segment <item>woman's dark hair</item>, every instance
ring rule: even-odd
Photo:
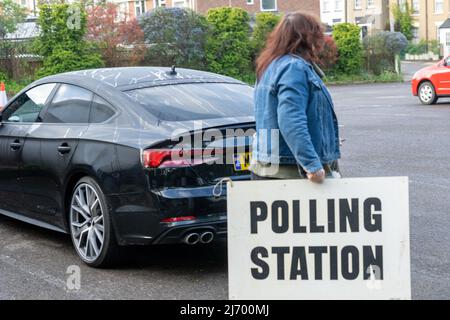
[[[256,64],[256,68],[257,78],[260,79],[265,71],[272,61],[286,54],[295,54],[299,55],[306,60],[312,62],[317,62],[319,53],[322,49],[324,41],[324,29],[321,23],[315,16],[301,12],[296,12],[292,13],[287,13],[269,36],[265,47],[258,58]]]

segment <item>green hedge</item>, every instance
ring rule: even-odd
[[[361,71],[362,61],[362,46],[360,38],[360,28],[356,25],[348,23],[343,23],[333,26],[333,37],[338,49],[338,60],[335,69],[336,72],[344,74],[356,74]]]
[[[254,51],[255,56],[257,56],[265,46],[267,38],[281,19],[281,16],[271,13],[264,12],[256,13],[255,22],[255,26],[252,35],[252,47]]]
[[[104,65],[100,54],[93,45],[84,39],[86,32],[86,12],[82,5],[57,4],[48,5],[44,4],[39,6],[39,13],[38,24],[41,30],[39,35],[34,44],[36,52],[43,57],[43,66],[38,72],[37,76],[41,77],[58,73],[77,70],[101,67]]]
[[[225,7],[224,8],[212,9],[208,11],[207,20],[211,28],[211,32],[207,40],[206,49],[206,58],[209,70],[216,73],[222,74],[246,81],[249,81],[248,77],[252,74],[252,53],[250,41],[250,31],[249,22],[250,18],[247,12],[242,9]]]

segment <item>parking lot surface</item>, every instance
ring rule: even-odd
[[[450,299],[450,203],[450,100],[441,99],[435,106],[422,106],[416,97],[411,97],[409,83],[343,86],[331,87],[341,128],[341,136],[346,140],[343,147],[341,166],[345,177],[410,176],[411,262],[413,299]],[[142,248],[133,248],[125,264],[113,270],[92,269],[83,265],[77,257],[69,237],[0,216],[0,299],[227,299],[227,244],[221,243],[207,246],[189,247],[180,245]],[[72,266],[78,266],[81,271],[80,290],[68,290],[66,283],[68,276],[67,269]]]

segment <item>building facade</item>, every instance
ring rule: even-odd
[[[413,32],[415,40],[417,41],[421,39],[429,41],[432,40],[439,40],[440,28],[450,16],[450,0],[391,0],[391,5],[403,5],[407,2],[412,10],[413,22],[414,29]]]
[[[38,1],[40,0],[14,0],[15,3],[20,5],[24,8],[25,8],[28,15],[33,16],[37,15],[37,11]]]
[[[413,42],[419,42],[420,40],[431,41],[436,40],[440,44],[441,50],[441,55],[446,56],[450,55],[450,0],[390,0],[391,8],[395,5],[404,6],[407,2],[412,11],[413,23]]]
[[[347,22],[355,24],[361,27],[362,36],[389,28],[390,22],[390,6],[389,0],[346,0],[347,4]]]
[[[314,15],[320,17],[320,0],[195,0],[193,6],[196,11],[205,15],[209,9],[220,7],[238,7],[243,9],[252,14],[260,12],[266,12],[283,13],[297,11],[303,11]]]
[[[282,13],[295,11],[299,10],[313,14],[320,17],[320,0],[106,0],[106,2],[116,3],[119,7],[120,12],[122,17],[134,18],[139,16],[148,11],[157,7],[180,7],[189,8],[199,13],[206,14],[209,9],[221,7],[238,7],[243,9],[252,14],[259,12],[267,12]],[[26,8],[29,14],[33,14],[37,13],[37,6],[40,0],[13,0],[17,3]],[[336,0],[344,2],[347,0]],[[65,1],[72,2],[70,0]]]
[[[180,7],[189,8],[195,11],[195,0],[141,0],[137,1],[133,0],[106,0],[109,2],[117,4],[119,8],[119,12],[120,17],[136,18],[148,11],[157,7]]]
[[[334,24],[346,22],[347,20],[346,16],[347,6],[347,0],[320,0],[320,17],[322,22],[329,26],[333,26]]]

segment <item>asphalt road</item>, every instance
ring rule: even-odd
[[[412,283],[413,299],[450,299],[450,207],[449,203],[450,181],[450,100],[434,106],[422,106],[410,93],[409,84],[400,84],[358,85],[331,88],[342,130],[342,137],[347,139],[342,150],[343,156],[341,164],[344,175],[348,177],[405,175],[410,177],[410,192]],[[200,247],[172,246],[134,249],[124,266],[114,270],[98,270],[89,268],[80,263],[72,247],[69,237],[22,223],[0,216],[0,299],[184,299],[227,299],[227,269],[226,246],[222,244]],[[67,268],[72,265],[78,265],[81,269],[81,290],[71,291],[66,288]]]

